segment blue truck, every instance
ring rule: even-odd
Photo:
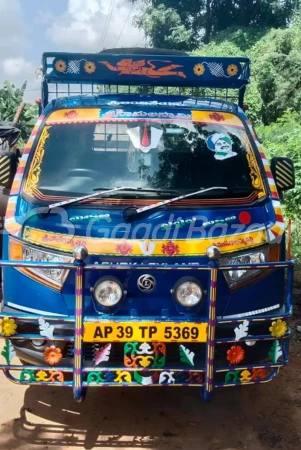
[[[40,114],[14,174],[13,158],[6,154],[0,162],[14,179],[7,207],[3,240],[3,299],[0,317],[0,336],[3,340],[0,368],[9,380],[20,384],[66,386],[72,387],[76,401],[83,401],[88,387],[120,386],[184,386],[199,387],[205,400],[210,398],[215,388],[262,383],[272,380],[287,362],[290,330],[287,321],[292,311],[293,262],[287,254],[284,222],[280,201],[285,191],[295,186],[294,164],[288,158],[278,157],[268,162],[257,136],[245,113],[244,94],[250,79],[250,61],[246,58],[189,56],[181,53],[148,51],[110,51],[96,54],[48,53],[43,54],[43,76]]]

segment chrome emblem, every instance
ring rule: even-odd
[[[155,278],[151,275],[147,274],[140,276],[137,283],[139,290],[141,290],[143,292],[150,292],[154,290],[156,286],[156,282]]]

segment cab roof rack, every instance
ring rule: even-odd
[[[168,51],[153,53],[154,49],[131,49],[132,53],[127,53],[118,48],[118,53],[112,49],[97,54],[81,53],[62,53],[52,52],[43,54],[43,61],[42,106],[46,107],[51,99],[76,95],[99,95],[108,93],[165,94],[190,95],[203,98],[220,99],[233,102],[237,102],[242,108],[246,86],[250,81],[250,59],[242,57],[213,57],[191,56],[176,52]]]

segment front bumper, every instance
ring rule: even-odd
[[[10,308],[5,307],[0,315],[0,319],[9,318],[11,325],[18,325],[11,336],[0,336],[6,340],[2,353],[5,363],[0,366],[7,378],[20,384],[47,384],[73,387],[75,400],[82,401],[87,386],[144,386],[148,385],[189,386],[198,386],[202,388],[203,398],[208,399],[216,387],[263,383],[271,380],[288,361],[288,340],[290,333],[285,320],[291,315],[292,298],[293,261],[282,263],[236,266],[218,266],[215,262],[207,266],[190,269],[210,271],[208,307],[208,316],[202,321],[208,324],[206,342],[142,342],[91,342],[83,343],[83,330],[86,323],[95,321],[95,317],[84,316],[82,310],[83,295],[82,290],[84,271],[93,269],[80,263],[76,267],[76,314],[72,317],[57,318],[18,313]],[[217,280],[218,270],[243,269],[249,270],[256,269],[267,270],[281,267],[287,269],[287,292],[283,308],[272,313],[234,319],[216,318]],[[25,367],[14,363],[15,355],[28,363]],[[117,318],[121,325],[124,320],[138,326],[138,321],[127,318]],[[17,372],[21,375],[17,378],[13,372]],[[149,318],[149,322],[156,323]]]

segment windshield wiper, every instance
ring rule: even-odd
[[[213,188],[203,189],[183,195],[170,199],[162,201],[163,202],[157,202],[148,206],[141,208],[138,209],[134,207],[130,207],[125,209],[123,214],[125,221],[129,221],[133,220],[139,215],[144,212],[159,208],[168,204],[178,201],[201,194],[203,194],[210,191],[217,190],[223,190],[227,191],[229,189],[226,187],[211,187]]]
[[[180,192],[179,190],[167,189],[161,189],[143,188],[139,188],[141,187],[135,188],[130,187],[128,188],[119,189],[122,191],[127,191],[142,192],[142,193],[144,192],[148,193],[148,192],[152,193],[153,192],[159,194],[179,194]],[[106,188],[99,188],[104,190]],[[99,189],[95,189],[93,190],[97,190]]]
[[[193,192],[160,202],[155,203],[151,205],[138,209],[134,207],[130,207],[125,209],[123,213],[124,219],[129,222],[135,219],[136,217],[144,212],[160,208],[161,207],[172,203],[178,201],[191,197],[198,195],[202,195],[208,192],[213,191],[223,191],[232,193],[243,192],[261,191],[261,189],[249,187],[239,187],[212,187],[207,189],[203,188],[200,190]]]
[[[96,189],[97,192],[83,196],[79,197],[77,197],[67,200],[48,205],[48,211],[46,214],[50,212],[52,209],[63,206],[68,205],[74,204],[79,202],[99,196],[105,196],[114,192],[125,190],[136,190],[136,188],[132,188],[118,187],[117,188],[106,190],[108,189],[102,188],[98,190]]]
[[[127,187],[123,186],[121,187],[117,187],[112,189],[106,188],[95,188],[94,193],[79,197],[77,197],[67,200],[50,204],[47,211],[41,214],[42,217],[48,215],[51,210],[55,208],[73,204],[89,199],[96,197],[105,196],[109,194],[121,191],[155,192],[158,193],[170,193],[172,194],[177,193],[180,191],[172,190],[148,189],[139,188],[135,187]]]

